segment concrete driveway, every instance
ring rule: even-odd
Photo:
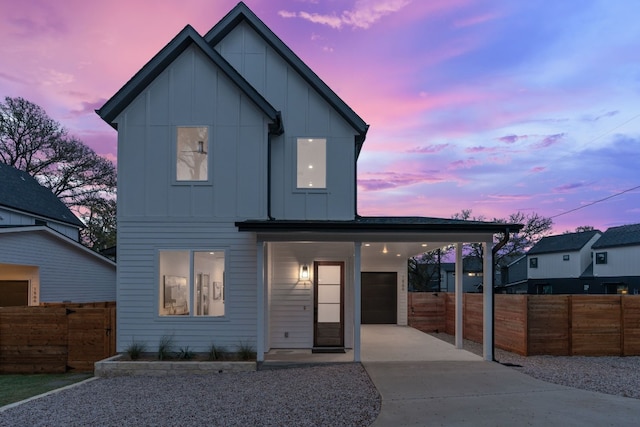
[[[364,366],[382,396],[382,411],[373,426],[546,426],[637,426],[640,422],[640,400],[609,395],[561,386],[537,380],[494,362],[485,362],[479,357],[411,328],[391,325],[365,325],[362,330],[363,341],[362,356]]]

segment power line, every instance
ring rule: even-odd
[[[571,213],[585,208],[596,204],[613,198],[629,192],[638,189],[640,189],[640,185],[635,187],[625,190],[619,192],[604,198],[591,202],[587,204],[570,210],[550,217],[551,219]]]

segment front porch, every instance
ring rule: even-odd
[[[361,325],[360,329],[361,341],[361,362],[379,362],[412,361],[418,362],[431,361],[482,361],[481,357],[442,341],[430,335],[408,326],[388,325]],[[270,366],[297,364],[335,363],[346,363],[354,361],[353,350],[348,350],[344,353],[333,354],[329,353],[312,353],[310,349],[271,349],[265,356],[264,364]]]

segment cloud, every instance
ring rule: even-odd
[[[519,194],[491,194],[487,197],[491,199],[496,199],[502,201],[517,201],[528,200],[532,198],[532,196],[531,195]]]
[[[495,19],[500,16],[496,14],[488,13],[486,14],[478,15],[465,18],[457,20],[453,23],[454,28],[461,28],[473,26],[487,22]]]
[[[448,167],[449,170],[464,169],[469,169],[473,167],[481,164],[481,162],[473,158],[468,158],[470,159],[462,160],[458,160],[450,163]]]
[[[493,153],[499,150],[497,147],[492,147],[476,146],[474,147],[469,147],[464,150],[465,152],[470,153],[482,153],[480,152]]]
[[[612,117],[620,113],[617,109],[613,111],[609,111],[605,113],[598,115],[599,116],[586,115],[581,118],[582,121],[589,122],[594,122],[598,121],[603,118],[605,118]]]
[[[508,144],[512,144],[516,142],[520,139],[524,137],[516,135],[506,135],[508,136],[504,136],[497,139],[500,141]]]
[[[422,183],[437,183],[442,182],[445,180],[432,174],[435,172],[414,173],[382,172],[380,173],[364,174],[364,177],[358,179],[358,186],[361,190],[368,191],[374,191],[391,189]]]
[[[560,133],[558,134],[550,135],[543,138],[543,140],[533,146],[537,149],[543,148],[546,148],[556,144],[562,141],[566,135],[565,133]]]
[[[539,173],[545,171],[547,168],[543,166],[537,166],[530,169],[531,174],[532,173]]]
[[[284,10],[279,10],[278,15],[284,18],[300,18],[315,23],[328,26],[335,29],[340,29],[343,27],[349,27],[363,29],[367,29],[383,17],[392,13],[399,11],[411,2],[411,0],[358,0],[352,9],[343,11],[339,16],[335,13],[330,14],[312,13],[304,11],[297,12]]]
[[[433,144],[414,148],[407,150],[407,152],[412,153],[422,153],[431,154],[440,152],[450,145],[448,144]]]
[[[555,187],[551,190],[555,193],[565,193],[580,188],[584,187],[588,184],[582,183],[569,183],[559,186]]]

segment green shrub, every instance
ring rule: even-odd
[[[189,349],[189,346],[184,346],[186,347],[181,347],[178,353],[178,359],[185,360],[190,360],[194,358],[195,357],[195,353]]]
[[[131,360],[135,360],[139,359],[146,349],[145,343],[132,340],[131,344],[125,349],[125,353]]]
[[[256,356],[256,353],[253,347],[249,344],[244,342],[240,342],[236,353],[237,355],[239,360],[249,361],[250,360],[255,360]]]
[[[161,338],[159,343],[157,357],[158,355],[158,360],[165,360],[171,358],[173,350],[174,345],[173,336],[163,335]]]
[[[224,358],[226,351],[227,350],[223,347],[218,347],[213,343],[212,343],[209,348],[208,354],[208,358],[210,361],[221,360]]]

